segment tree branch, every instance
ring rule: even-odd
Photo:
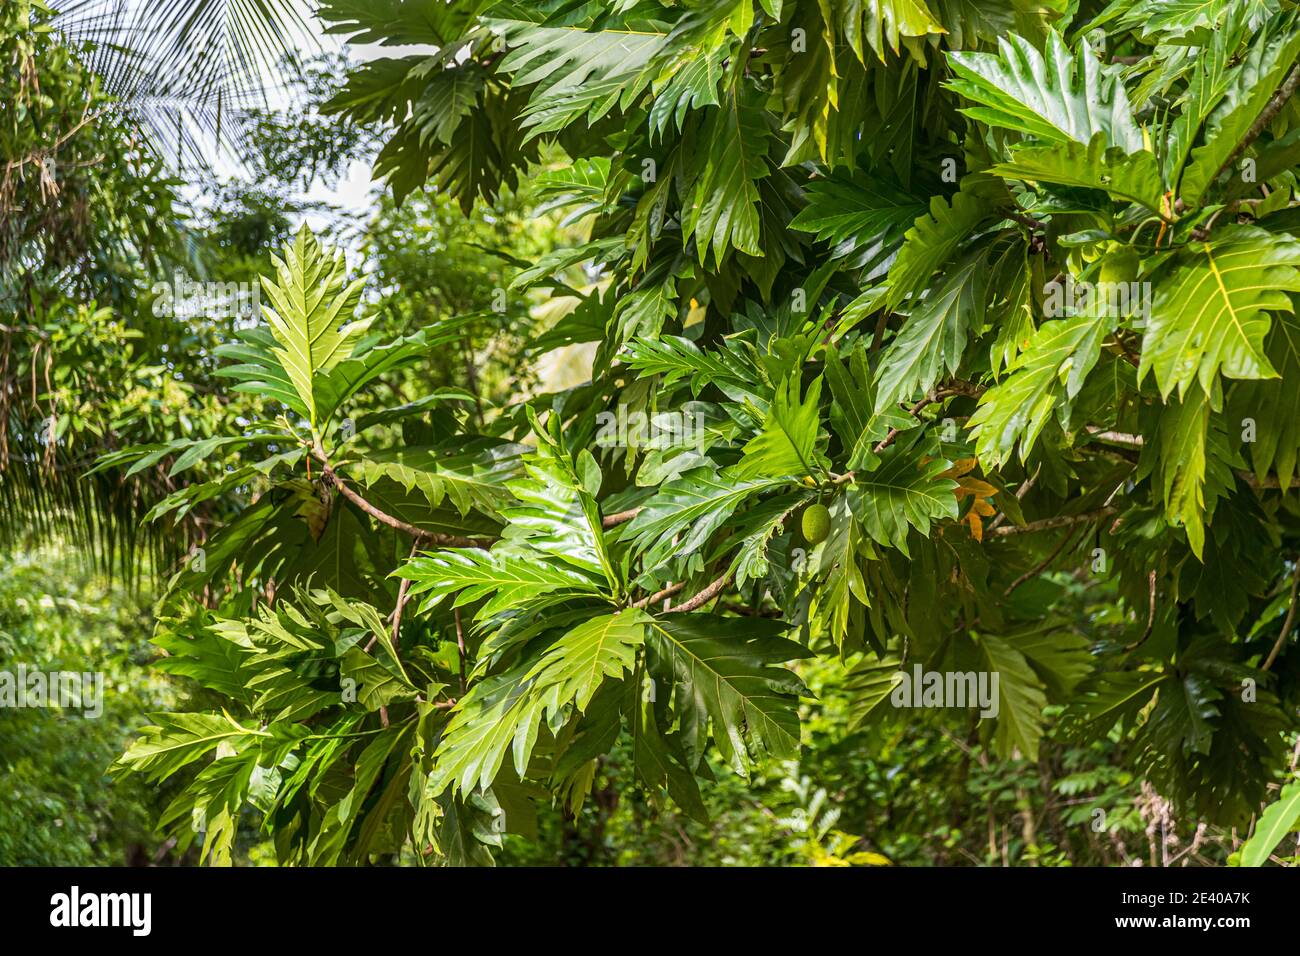
[[[1016,501],[1023,501],[1025,496],[1034,486],[1042,467],[1040,463],[1032,475],[1025,479],[1025,480],[1015,492]],[[1007,513],[1003,510],[994,519],[986,531],[991,531],[1001,526],[1007,517]]]
[[[492,539],[467,537],[428,531],[388,514],[372,504],[351,488],[335,470],[318,445],[314,450],[315,457],[321,462],[323,473],[345,498],[379,522],[409,535],[420,542],[438,546],[489,549],[492,543]]]
[[[686,613],[697,609],[716,597],[731,581],[732,573],[729,569],[724,575],[714,581],[701,591],[686,601],[669,609],[663,613]]]
[[[1297,592],[1300,587],[1300,555],[1296,560],[1296,565],[1293,575],[1290,596],[1290,605],[1280,633],[1265,662],[1262,666],[1262,670],[1266,671],[1270,670],[1290,634],[1295,621],[1297,606]]]
[[[1041,562],[1015,579],[1005,590],[1003,596],[1007,597],[1020,586],[1032,578],[1036,577],[1051,565],[1062,552],[1073,537],[1075,526],[1071,525],[1067,529],[1056,548]]]
[[[1055,529],[1099,520],[1116,513],[1115,507],[1105,507],[1076,515],[1064,515],[1043,519],[1020,526],[1011,525],[990,530],[985,533],[995,538]]]
[[[467,654],[459,606],[453,609],[458,651],[459,665],[459,679],[460,691],[462,696],[466,693],[467,683]]]
[[[1005,217],[1031,230],[1031,232],[1046,232],[1045,225],[1037,219],[1020,213],[1007,213]]]
[[[1130,448],[1141,449],[1144,445],[1144,438],[1140,436],[1106,430],[1093,426],[1088,426],[1086,430],[1091,438],[1102,443],[1112,444]]]
[[[1155,619],[1157,590],[1157,571],[1153,568],[1148,574],[1149,604],[1147,625],[1138,640],[1124,647],[1124,652],[1131,652],[1143,644],[1153,632]]]
[[[1296,65],[1283,83],[1248,130],[1246,135],[1215,174],[1215,180],[1234,164],[1269,124],[1300,86],[1300,65]]]
[[[954,382],[941,388],[932,391],[908,409],[910,415],[917,416],[920,411],[929,405],[937,403],[951,397],[960,395],[972,397],[978,397],[986,390],[982,387],[968,382]],[[883,439],[874,446],[873,452],[878,454],[891,445],[905,429],[892,428]]]
[[[1145,444],[1143,436],[1104,430],[1090,425],[1086,430],[1092,438],[1102,443],[1141,450]],[[1268,475],[1261,479],[1250,471],[1238,469],[1234,472],[1240,480],[1256,491],[1281,489],[1280,481],[1276,475]]]
[[[640,507],[635,508],[602,517],[602,527],[606,529],[614,527],[632,520],[644,509]]]
[[[409,596],[410,579],[402,578],[400,582],[398,594],[394,610],[391,616],[392,626],[391,641],[395,657],[400,655],[399,635],[404,606]],[[418,539],[412,547],[408,560],[414,557],[419,545]],[[373,636],[364,649],[368,652],[377,640],[377,636]]]
[[[680,582],[672,584],[657,592],[632,604],[631,607],[642,609],[674,595],[680,592],[684,586],[684,582]]]

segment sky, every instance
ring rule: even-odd
[[[305,195],[308,200],[328,202],[347,210],[363,213],[373,205],[373,193],[377,186],[372,180],[371,162],[354,161],[350,165],[345,178],[332,185],[317,181]],[[381,46],[377,44],[342,44],[338,39],[320,33],[320,22],[313,17],[310,21],[322,46],[327,49],[346,50],[355,60],[367,60],[382,57],[400,57],[416,53],[431,53],[435,48],[414,46]],[[320,228],[319,217],[308,217],[308,224],[314,228]]]
[[[344,176],[334,183],[319,179],[291,198],[329,203],[346,215],[350,213],[361,219],[374,205],[378,185],[372,181],[371,160],[351,162]],[[344,44],[340,37],[324,33],[321,22],[310,14],[316,3],[298,0],[309,34],[294,37],[296,47],[307,57],[318,52],[346,51],[353,60],[366,60],[382,57],[399,57],[415,53],[432,53],[435,48],[426,46],[381,46],[377,44]],[[206,153],[218,179],[247,178],[247,172],[210,142]],[[262,77],[269,104],[274,109],[289,105],[279,77],[268,72]],[[122,5],[124,21],[129,22],[139,4],[159,0],[90,0],[91,6]],[[210,191],[198,183],[183,190],[184,197],[196,208],[207,206],[211,200]],[[327,223],[328,217],[310,212],[305,218],[311,228],[319,230]],[[73,9],[70,3],[64,10]]]

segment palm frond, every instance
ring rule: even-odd
[[[242,132],[252,110],[268,106],[270,87],[279,74],[301,69],[297,50],[317,45],[307,21],[310,12],[305,0],[74,0],[55,18],[54,25],[70,42],[83,44],[87,66],[103,79],[104,87],[147,133],[153,145],[173,164],[182,168],[188,157],[204,168],[214,153],[238,164]]]

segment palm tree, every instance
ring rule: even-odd
[[[248,110],[267,106],[270,89],[284,70],[299,67],[298,50],[317,43],[308,21],[312,12],[305,0],[71,0],[61,8],[54,25],[70,42],[88,42],[85,55],[89,68],[102,77],[107,92],[117,98],[136,124],[144,130],[151,144],[178,169],[190,160],[206,168],[213,144],[237,164],[241,126]]]
[[[298,47],[314,43],[306,0],[70,0],[58,8],[53,25],[87,70],[101,77],[102,89],[115,99],[110,108],[139,130],[144,144],[176,170],[189,165],[211,170],[214,145],[238,161],[241,121],[250,109],[268,106],[271,86],[282,69],[296,69]],[[25,244],[0,265],[0,303],[18,303],[17,314],[0,322],[0,548],[53,539],[70,540],[82,553],[119,566],[129,577],[141,551],[152,554],[156,568],[173,560],[184,543],[139,523],[152,495],[149,486],[166,477],[150,470],[124,482],[117,473],[85,474],[97,455],[112,446],[84,441],[74,453],[52,434],[65,415],[38,397],[49,389],[50,336],[63,321],[77,322],[75,311],[26,313],[9,280],[15,274],[57,290],[72,288],[67,265],[56,265],[40,242]],[[64,220],[79,222],[79,189],[69,187],[67,204],[51,193],[31,217],[47,237],[58,232],[52,224]],[[145,258],[131,236],[107,236],[123,248],[109,258],[126,262]],[[115,276],[98,270],[91,285],[101,304]],[[63,141],[54,141],[60,131],[45,130],[43,149],[53,160]],[[89,111],[73,129],[80,129],[102,114]],[[93,377],[100,373],[94,361],[81,371]]]

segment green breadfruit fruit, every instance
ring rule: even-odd
[[[830,512],[824,504],[814,503],[807,507],[803,513],[801,523],[803,535],[807,542],[814,545],[824,541],[828,536],[830,529]]]

